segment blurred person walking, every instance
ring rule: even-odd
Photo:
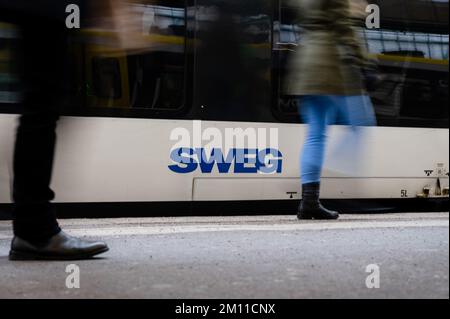
[[[0,0],[0,20],[18,25],[22,35],[20,52],[21,74],[24,95],[23,106],[23,113],[20,118],[16,139],[13,166],[14,177],[13,188],[13,198],[15,205],[13,216],[13,225],[14,237],[11,244],[10,260],[26,260],[41,259],[52,260],[85,259],[108,251],[106,243],[89,241],[70,236],[60,229],[52,202],[55,195],[50,186],[56,140],[56,126],[59,115],[59,107],[64,97],[67,70],[68,30],[65,24],[67,4],[77,4],[83,9],[81,1],[67,0]]]
[[[372,104],[366,92],[366,83],[363,70],[367,69],[371,64],[364,47],[358,38],[354,29],[354,18],[361,18],[361,3],[352,3],[348,0],[291,0],[292,5],[298,8],[298,20],[304,31],[301,44],[290,60],[290,70],[284,90],[286,94],[299,97],[299,111],[302,117],[308,125],[308,131],[301,156],[300,163],[302,190],[302,201],[298,211],[298,219],[339,219],[339,213],[329,210],[322,206],[319,199],[320,195],[321,175],[324,159],[327,136],[327,126],[331,124],[342,124],[356,126],[370,126],[375,125],[375,118]],[[353,17],[354,12],[358,12],[358,17]]]

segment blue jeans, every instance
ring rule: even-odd
[[[308,131],[301,158],[300,167],[302,184],[320,182],[320,178],[324,159],[327,135],[327,126],[335,124],[344,125],[349,125],[354,128],[360,126],[376,126],[375,116],[370,98],[364,95],[354,96],[314,95],[316,96],[305,96],[300,99],[299,110],[304,120],[308,125]]]

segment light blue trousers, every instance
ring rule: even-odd
[[[321,171],[323,166],[327,136],[327,126],[335,124],[340,125],[348,125],[354,128],[360,126],[376,126],[376,121],[373,106],[369,97],[365,95],[355,96],[313,95],[301,97],[299,102],[300,113],[304,120],[308,125],[308,131],[301,157],[300,166],[302,184],[320,182]]]

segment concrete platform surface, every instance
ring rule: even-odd
[[[294,216],[195,217],[167,218],[64,220],[60,223],[66,232],[78,236],[105,239],[111,250],[99,258],[85,261],[63,262],[11,262],[7,258],[11,236],[11,222],[0,222],[0,298],[251,298],[449,298],[449,213],[403,213],[372,215],[343,215],[339,221],[297,221]],[[74,277],[79,270],[79,288],[73,288],[78,279]],[[368,288],[377,284],[379,278],[379,288]]]

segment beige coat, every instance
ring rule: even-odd
[[[351,17],[350,0],[290,0],[292,5],[298,9],[298,22],[303,28],[301,43],[296,50],[296,52],[291,54],[289,65],[289,73],[285,81],[284,93],[290,95],[359,95],[364,93],[364,88],[361,69],[366,60],[366,52],[354,29],[354,22]]]

